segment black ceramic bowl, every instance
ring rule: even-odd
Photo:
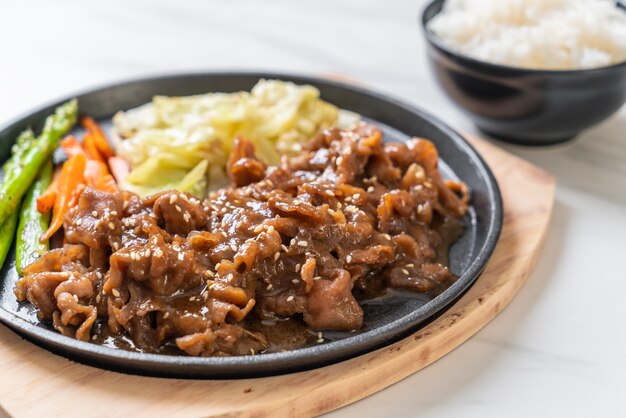
[[[459,53],[428,29],[428,22],[441,11],[445,0],[433,0],[423,11],[421,24],[427,41],[428,55],[432,70],[444,90],[476,124],[479,129],[492,136],[511,142],[528,145],[545,145],[567,141],[582,131],[602,121],[617,111],[626,100],[626,62],[596,69],[564,71],[534,70],[493,64],[470,58]],[[626,6],[618,3],[619,8],[626,13]]]

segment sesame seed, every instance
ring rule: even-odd
[[[391,236],[388,234],[386,233],[382,235],[388,240],[391,240]]]
[[[96,274],[95,272],[97,278],[100,279],[104,278],[103,277],[102,273],[98,271],[96,271]]]
[[[120,297],[121,294],[120,293],[118,289],[114,288],[113,290],[112,288],[112,293],[114,297]]]
[[[94,341],[97,339],[97,335],[95,334],[91,336],[91,340]]]
[[[118,215],[117,211],[113,210],[115,211],[111,211],[111,215],[116,216]]]
[[[158,258],[164,257],[163,256],[163,251],[161,249],[157,249],[156,251],[155,249],[154,256]]]
[[[114,241],[113,246],[116,251],[119,249],[119,244],[116,242],[115,243]]]
[[[282,244],[281,247],[282,250],[286,252],[288,251],[288,247],[286,245]]]
[[[98,216],[98,212],[94,210],[94,211],[91,212],[91,213],[93,217],[97,217]]]
[[[325,341],[323,340],[325,339],[321,338],[317,340],[317,343],[322,343]]]
[[[169,316],[169,312],[165,312],[163,316],[163,319],[167,319]]]
[[[195,296],[191,296],[189,299],[189,301],[193,302],[194,300],[195,302],[196,298]]]
[[[151,253],[151,250],[150,249],[146,249],[144,252],[144,256],[146,257],[150,257]]]
[[[232,273],[230,273],[226,276],[226,280],[230,282],[231,281],[232,281],[234,277]]]
[[[75,223],[76,226],[80,226],[82,223],[82,219],[78,219]]]
[[[180,206],[176,205],[175,204],[175,208],[177,212],[182,212],[182,210]]]
[[[189,213],[187,212],[186,211],[183,215],[183,219],[184,219],[186,223],[189,223],[191,217]]]
[[[221,266],[221,264],[219,261],[215,266],[215,270],[219,270]]]
[[[270,291],[273,287],[273,285],[272,284],[268,284],[266,288],[267,291]]]
[[[274,232],[275,229],[273,225],[270,225],[267,229],[267,233],[271,233]]]
[[[343,157],[342,156],[338,156],[340,157],[337,157],[336,162],[337,165],[341,165],[343,161]]]
[[[327,211],[327,212],[330,216],[334,216],[334,212],[335,213],[332,209],[328,208]]]
[[[291,246],[295,245],[296,241],[295,238],[292,238],[290,242],[290,246]]]
[[[290,302],[294,300],[294,296],[293,295],[289,296],[286,300],[288,302]]]
[[[410,263],[405,265],[407,266],[405,267],[412,268],[414,267],[414,264],[412,263]]]
[[[318,339],[322,339],[323,337],[323,335],[321,331],[317,334]]]
[[[100,303],[101,299],[101,295],[99,293],[96,297],[96,303]]]
[[[223,232],[222,230],[221,235],[226,238],[227,236],[226,232],[224,230]]]
[[[302,266],[298,263],[297,265],[296,263],[295,270],[296,273],[299,272],[299,271],[301,267]]]
[[[321,277],[320,276],[316,276],[312,278],[314,279],[312,280],[316,281],[321,279]]]
[[[263,225],[259,225],[255,227],[253,231],[258,234],[259,233],[263,230]]]
[[[303,241],[298,241],[298,246],[305,247],[309,246],[308,245],[307,241],[301,240]]]
[[[230,247],[230,248],[233,252],[237,252],[238,248],[235,244],[231,244]]]
[[[180,197],[184,200],[188,202],[189,200],[187,196],[188,195],[182,194],[180,194]]]
[[[176,194],[172,194],[170,197],[169,202],[170,204],[174,204],[174,201],[175,203],[178,197]]]
[[[205,299],[209,298],[208,297],[208,290],[206,290],[202,292],[201,296]]]
[[[113,222],[109,222],[108,225],[109,229],[114,230],[115,228],[115,224],[114,226]]]
[[[357,200],[360,199],[361,196],[360,193],[357,193],[353,195],[352,198],[353,200]]]
[[[346,258],[346,262],[349,263],[351,263],[352,259],[352,256],[350,255],[349,254]]]
[[[340,209],[342,208],[342,203],[341,202],[337,202],[337,208]]]
[[[335,193],[331,190],[326,190],[325,193],[329,196],[334,197],[335,195]]]
[[[402,270],[401,270],[403,274],[407,275],[409,274],[408,270],[403,268]]]
[[[294,284],[298,284],[300,281],[299,279],[293,279],[291,282]]]
[[[373,186],[369,186],[367,190],[368,194],[369,193],[375,192],[373,191],[375,190]]]
[[[277,251],[274,255],[274,261],[277,261],[279,259],[280,255],[279,251],[278,253]]]
[[[180,254],[179,252],[177,258],[179,261],[183,261],[184,259],[184,253],[180,252]]]

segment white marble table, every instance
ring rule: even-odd
[[[430,367],[375,395],[331,414],[337,417],[387,416],[508,417],[547,416],[626,416],[626,272],[626,107],[617,116],[584,134],[571,144],[550,148],[533,149],[497,144],[556,174],[559,183],[554,217],[543,255],[528,283],[505,311],[467,343]],[[230,1],[155,0],[63,1],[0,1],[0,124],[39,104],[77,90],[120,79],[160,73],[220,69],[266,69],[315,74],[341,73],[429,110],[459,130],[473,131],[472,125],[446,99],[427,70],[417,16],[424,2],[407,0],[275,1],[234,0]]]

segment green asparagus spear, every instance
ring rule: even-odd
[[[4,263],[5,259],[12,244],[15,233],[16,228],[18,219],[18,212],[16,211],[11,213],[7,219],[0,225],[0,268]]]
[[[14,212],[44,163],[50,159],[51,155],[57,147],[62,136],[69,131],[76,122],[77,114],[77,101],[74,99],[58,107],[54,114],[47,118],[42,133],[23,155],[18,166],[9,164],[8,169],[5,173],[3,181],[0,185],[0,222],[4,222]]]
[[[3,182],[8,181],[10,176],[14,176],[19,171],[25,154],[32,145],[35,140],[34,132],[30,129],[27,129],[20,134],[17,139],[11,150],[11,155],[4,166],[4,174],[2,180]],[[0,268],[4,261],[13,241],[14,236],[17,223],[17,213],[13,214],[0,225]]]
[[[49,224],[50,214],[41,214],[37,209],[37,199],[46,189],[50,183],[52,175],[52,164],[49,160],[41,170],[37,179],[31,186],[23,201],[20,212],[17,230],[16,245],[16,267],[19,274],[22,275],[22,270],[42,255],[49,247],[48,242],[40,243],[40,237],[47,231]]]
[[[32,130],[31,129],[27,129],[20,134],[11,149],[11,155],[3,167],[4,171],[3,181],[7,180],[8,175],[14,175],[19,172],[19,168],[21,168],[23,162],[23,158],[25,154],[32,145],[36,139]]]

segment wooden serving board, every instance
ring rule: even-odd
[[[482,140],[470,138],[492,168],[501,188],[505,214],[501,238],[485,270],[470,290],[451,308],[435,321],[406,339],[368,354],[324,368],[281,376],[240,380],[181,380],[127,375],[83,365],[55,355],[24,340],[3,326],[0,326],[0,404],[6,415],[20,417],[65,416],[218,416],[239,417],[292,416],[297,417],[317,415],[354,402],[386,387],[429,365],[466,341],[505,308],[525,282],[538,257],[551,215],[554,200],[555,180],[550,174]]]

